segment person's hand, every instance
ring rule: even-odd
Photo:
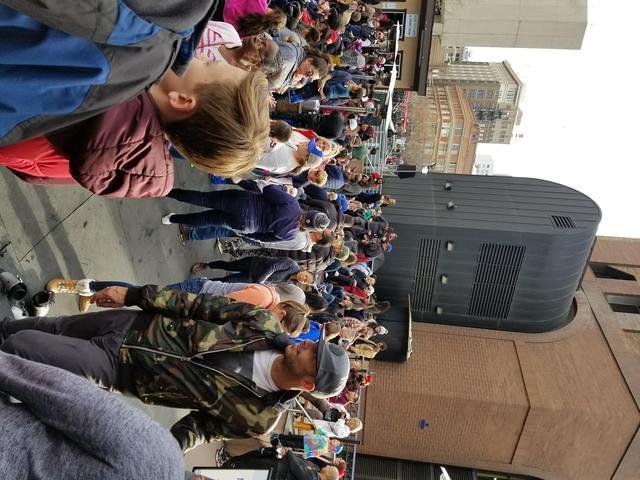
[[[277,100],[274,98],[273,93],[270,92],[269,97],[269,104],[271,108],[276,107],[277,103]]]
[[[127,287],[111,286],[98,292],[92,297],[91,303],[94,303],[98,306],[104,308],[117,308],[125,306],[125,299],[128,289]]]
[[[192,265],[191,270],[190,268],[191,273],[195,273],[199,272],[208,268],[208,264],[203,262],[197,262]]]
[[[327,198],[331,201],[336,200],[338,195],[336,192],[328,192],[327,194]]]
[[[296,197],[298,192],[297,188],[291,185],[286,185],[285,187],[287,191],[288,194],[294,197]]]

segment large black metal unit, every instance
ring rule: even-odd
[[[533,333],[557,329],[570,322],[574,294],[579,285],[588,261],[601,215],[599,207],[587,196],[566,186],[538,179],[509,177],[435,174],[423,175],[407,179],[387,178],[382,192],[398,199],[397,207],[387,207],[383,213],[399,236],[380,268],[376,290],[379,298],[392,301],[394,308],[380,318],[405,340],[410,332],[402,332],[400,325],[407,325],[407,309],[411,308],[413,321]],[[390,350],[384,358],[400,360],[405,359],[405,352]],[[404,348],[398,345],[393,350]]]

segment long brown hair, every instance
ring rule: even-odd
[[[282,321],[283,328],[289,336],[296,337],[302,333],[307,323],[307,316],[309,315],[310,311],[309,307],[294,301],[288,300],[277,304],[286,312]]]
[[[279,10],[272,10],[263,14],[257,13],[253,13],[242,16],[238,20],[238,31],[244,36],[257,35],[264,32],[274,34],[280,31],[286,26],[287,18],[286,14]]]

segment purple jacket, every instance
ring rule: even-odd
[[[300,220],[301,210],[297,200],[286,192],[283,186],[279,185],[268,185],[263,190],[259,200],[256,206],[262,233],[249,234],[248,236],[259,240],[266,241],[289,240],[293,239],[300,226]]]

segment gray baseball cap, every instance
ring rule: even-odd
[[[350,362],[346,351],[337,345],[326,341],[323,332],[318,344],[317,355],[317,369],[315,381],[315,390],[310,394],[317,398],[328,398],[339,394],[345,388],[350,371]]]

